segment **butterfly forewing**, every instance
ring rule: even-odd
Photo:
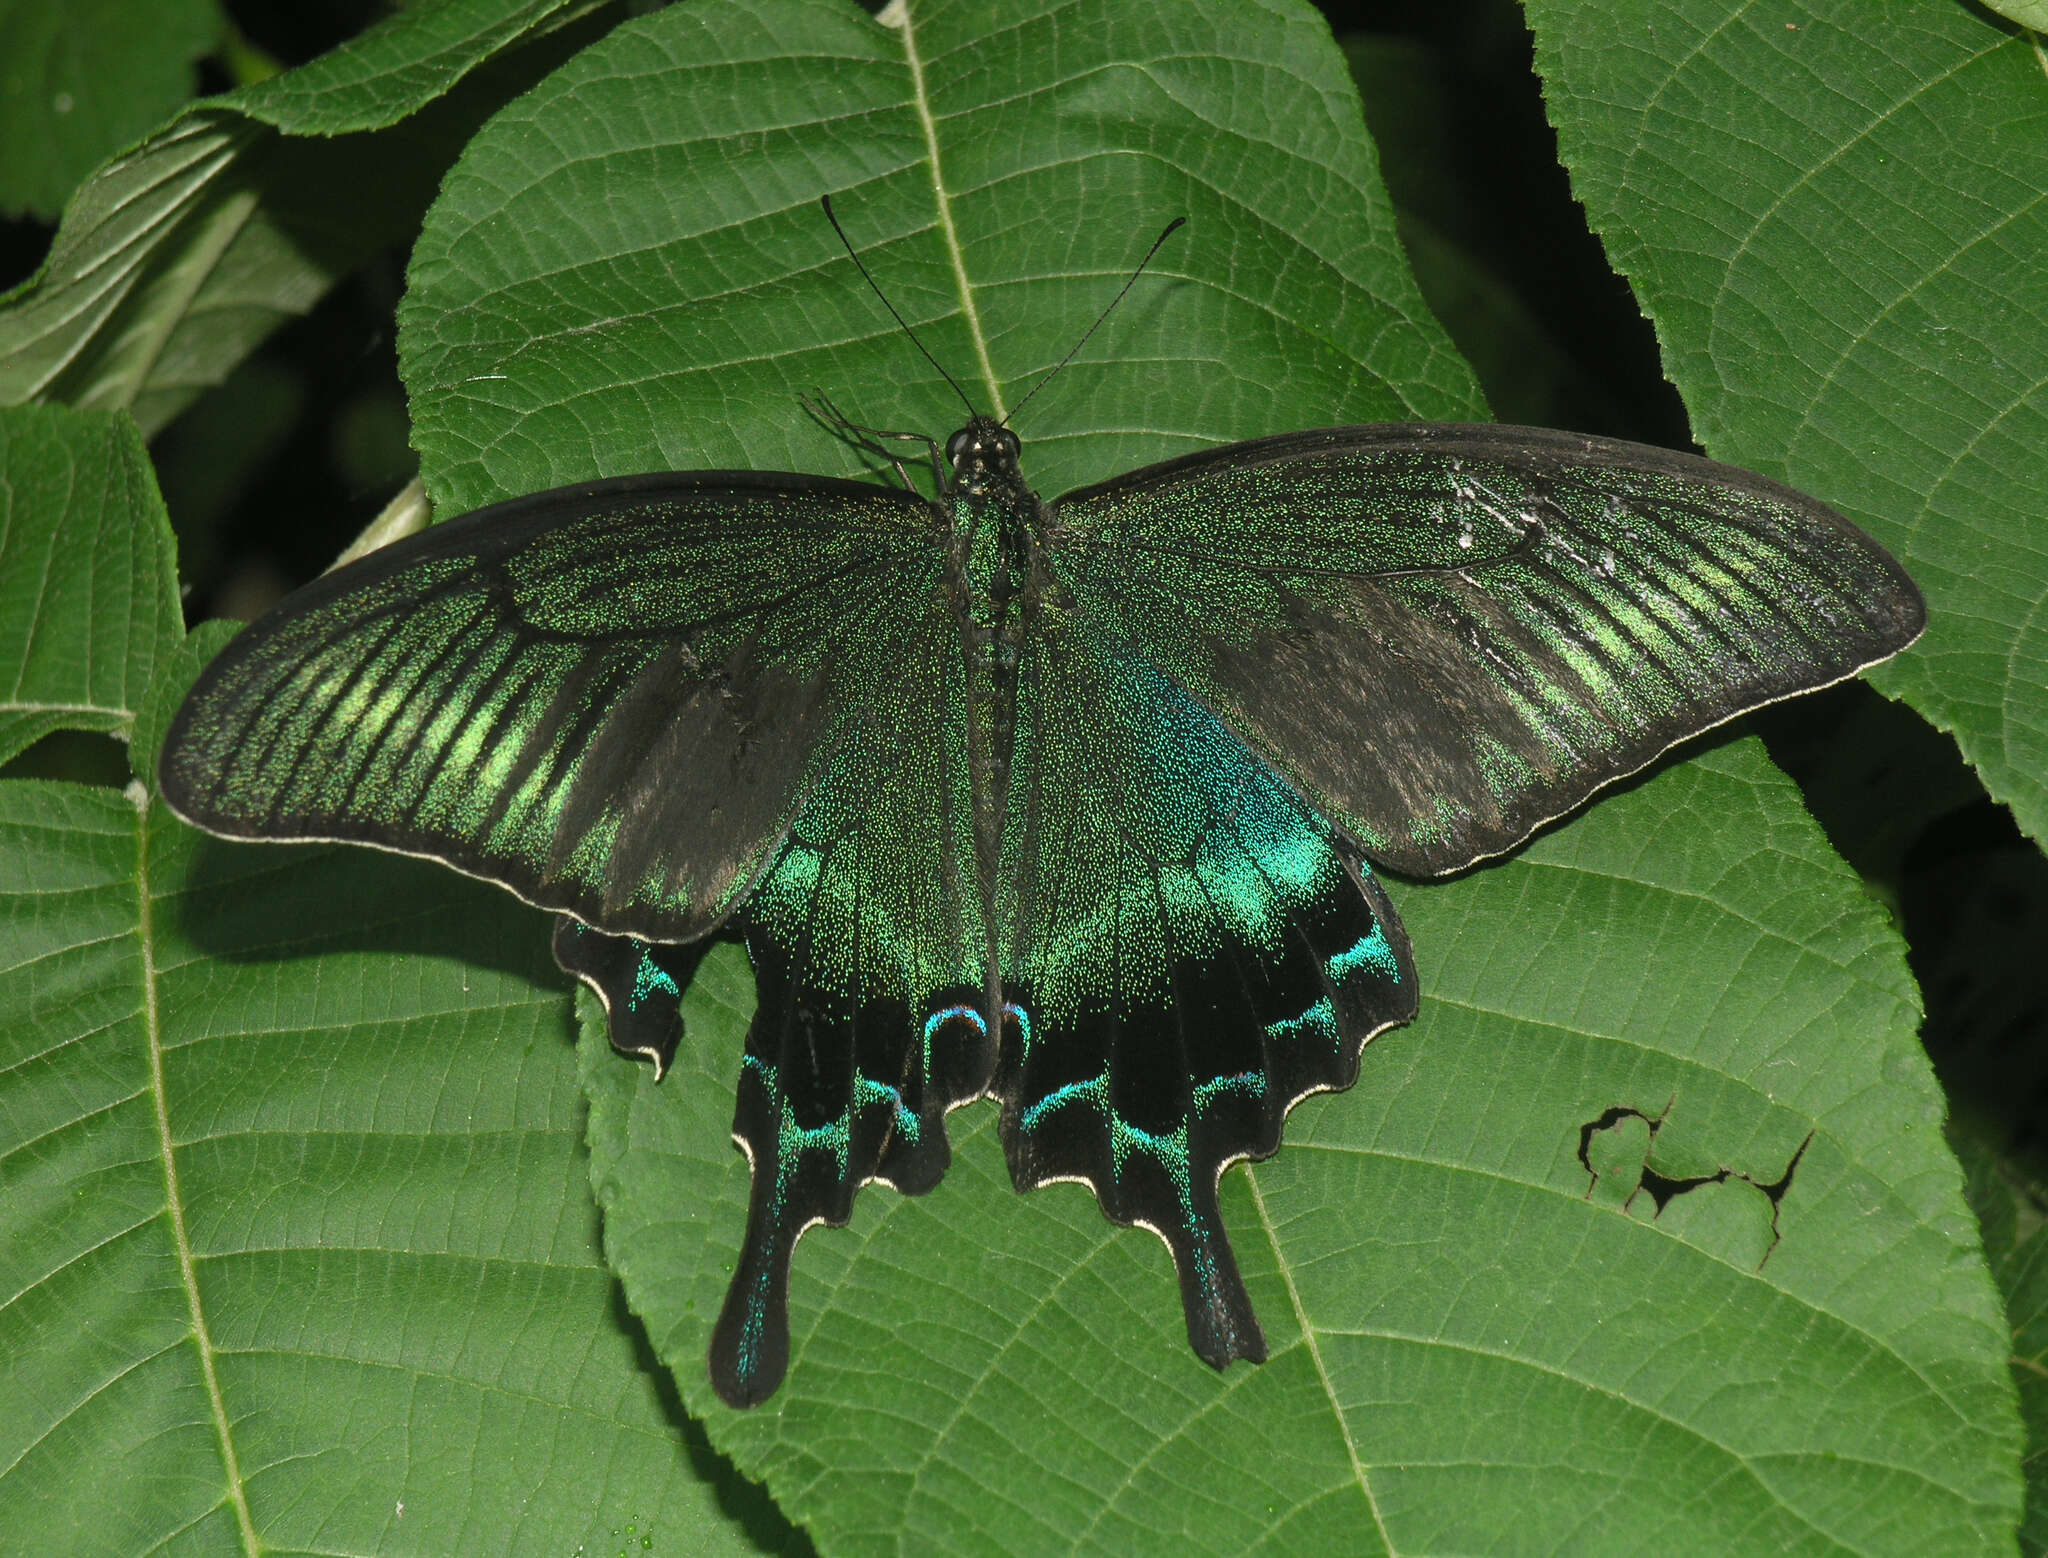
[[[173,722],[160,768],[165,798],[185,818],[224,836],[357,841],[439,859],[612,932],[672,943],[705,934],[747,897],[875,686],[890,682],[932,602],[934,511],[914,495],[854,482],[707,473],[605,481],[496,505],[383,549],[297,593],[233,641],[208,668]]]
[[[1531,428],[1392,425],[1298,434],[1225,447],[1076,492],[1054,504],[1051,547],[1076,600],[1203,701],[1326,807],[1381,865],[1412,875],[1451,871],[1501,851],[1677,742],[1752,707],[1841,679],[1905,646],[1925,622],[1919,593],[1893,560],[1846,521],[1806,496],[1727,466],[1638,446]]]

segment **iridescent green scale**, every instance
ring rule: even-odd
[[[1816,501],[1741,471],[1653,449],[1530,429],[1425,425],[1336,428],[1220,448],[1043,503],[1025,485],[1014,435],[979,415],[949,441],[936,502],[903,487],[754,473],[659,474],[544,493],[473,512],[311,584],[239,637],[206,671],[172,724],[159,772],[167,801],[192,823],[237,839],[344,839],[437,858],[557,912],[556,957],[601,994],[617,1049],[666,1067],[680,1037],[679,1000],[709,936],[743,936],[761,995],[741,1065],[734,1132],[753,1166],[748,1232],[709,1354],[716,1389],[735,1406],[765,1400],[789,1363],[785,1289],[796,1241],[814,1223],[844,1224],[863,1183],[924,1193],[947,1169],[946,1111],[993,1094],[1015,1185],[1086,1180],[1110,1219],[1155,1230],[1174,1254],[1191,1344],[1216,1367],[1266,1351],[1217,1209],[1222,1171],[1275,1150],[1294,1102],[1356,1081],[1365,1042],[1418,1007],[1410,947],[1373,868],[1438,875],[1497,853],[1686,737],[1748,709],[1847,676],[1910,643],[1924,620],[1915,586],[1877,545]]]

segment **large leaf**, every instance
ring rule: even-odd
[[[2021,1552],[2031,1558],[2048,1552],[2048,1214],[2048,1192],[2028,1182],[1984,1143],[1951,1127],[1951,1133],[1967,1172],[1969,1201],[1979,1220],[1989,1263],[2006,1303],[2011,1335],[2011,1366],[2029,1439],[2023,1466],[2027,1487],[2026,1513],[2020,1529]]]
[[[660,1086],[606,1055],[596,1011],[586,1010],[586,1076],[608,1251],[713,1438],[770,1485],[788,1513],[848,1548],[897,1542],[909,1550],[1440,1551],[1954,1554],[2007,1551],[2019,1494],[2004,1332],[1938,1127],[1942,1104],[1913,1038],[1915,1003],[1897,946],[1778,776],[1748,743],[1712,754],[1605,804],[1513,861],[1450,886],[1401,894],[1426,993],[1419,1023],[1375,1041],[1355,1092],[1302,1105],[1276,1158],[1225,1176],[1223,1206],[1274,1356],[1218,1377],[1187,1354],[1166,1254],[1148,1234],[1112,1231],[1077,1188],[1013,1196],[987,1109],[954,1115],[957,1165],[927,1199],[867,1191],[847,1232],[814,1232],[800,1249],[791,1296],[795,1355],[780,1412],[734,1415],[715,1406],[700,1359],[746,1213],[746,1169],[722,1139],[751,988],[737,951],[706,963],[674,1080]]]
[[[147,790],[0,780],[0,1402],[0,1547],[56,1553],[538,1553],[617,1551],[648,1536],[668,1551],[747,1553],[792,1538],[686,1423],[602,1262],[589,1192],[564,981],[546,959],[545,923],[498,893],[420,864],[349,852],[235,848],[203,839],[150,801]],[[179,640],[165,524],[123,419],[18,407],[0,414],[0,485],[19,505],[0,528],[0,579],[39,565],[51,586],[0,640],[0,679],[37,684],[43,653],[113,674],[42,710],[71,728],[133,727],[143,774],[172,707],[222,632]]]
[[[597,475],[707,466],[860,473],[857,456],[797,410],[797,395],[823,385],[863,421],[946,434],[965,411],[860,281],[817,207],[826,192],[890,298],[982,407],[1003,411],[1064,356],[1170,217],[1191,219],[1111,326],[1021,419],[1033,479],[1048,493],[1229,436],[1311,422],[1480,415],[1479,395],[1408,278],[1354,92],[1320,18],[1299,5],[1249,15],[1232,4],[1176,4],[1156,14],[1089,14],[1082,38],[1062,37],[1043,11],[1027,10],[987,37],[986,14],[919,7],[890,28],[840,0],[710,0],[626,26],[499,115],[456,165],[415,249],[399,340],[424,478],[443,513]],[[921,108],[930,106],[941,142],[935,171]],[[935,205],[934,178],[973,195]]]
[[[1528,9],[1563,155],[1591,218],[1658,327],[1667,364],[1707,452],[1823,494],[1896,551],[1928,594],[1931,627],[1919,645],[1872,679],[1954,734],[1965,756],[2035,838],[2048,838],[2048,396],[2048,203],[2048,59],[2037,40],[1962,4],[1812,0],[1761,9],[1727,0],[1672,0],[1627,27],[1599,0],[1531,0]]]
[[[58,6],[43,0],[0,0],[0,183],[0,213],[54,218],[68,195],[93,166],[140,137],[179,106],[195,91],[197,61],[211,48],[221,24],[214,0],[158,0],[144,8],[125,0],[74,0]]]
[[[146,454],[132,422],[120,414],[84,414],[52,407],[0,411],[0,661],[0,764],[50,732],[65,729],[128,733],[164,640],[182,628],[173,566],[174,546]]]
[[[302,68],[198,105],[97,171],[72,199],[43,269],[0,305],[0,404],[37,399],[128,410],[152,434],[286,319],[309,309],[332,283],[381,248],[409,237],[445,168],[482,117],[588,38],[589,30],[563,26],[563,18],[591,10],[594,0],[427,0]]]
[[[1938,1124],[1941,1101],[1913,1037],[1917,1006],[1895,939],[1756,750],[1740,746],[1641,785],[1502,867],[1401,897],[1425,980],[1424,1020],[1377,1043],[1356,1092],[1304,1105],[1278,1158],[1227,1177],[1224,1200],[1276,1357],[1217,1377],[1187,1355],[1167,1256],[1146,1234],[1113,1232],[1078,1190],[1011,1195],[986,1109],[954,1116],[960,1159],[929,1199],[864,1195],[852,1231],[813,1233],[796,1260],[796,1361],[778,1402],[744,1417],[712,1404],[701,1355],[738,1240],[746,1170],[725,1136],[750,988],[736,952],[706,965],[676,1075],[660,1088],[585,1033],[596,1176],[626,1291],[712,1433],[832,1550],[1520,1550],[2002,1552],[2018,1512],[2018,1436],[1997,1304]],[[672,465],[857,470],[853,457],[795,409],[795,393],[821,384],[864,422],[946,433],[963,411],[862,286],[813,209],[826,191],[888,293],[979,404],[1003,410],[1066,351],[1168,215],[1192,223],[1088,350],[1019,420],[1027,471],[1046,492],[1219,439],[1350,419],[1473,414],[1476,392],[1415,300],[1341,62],[1317,19],[1297,6],[1058,4],[1003,13],[943,0],[892,6],[881,23],[828,0],[702,0],[622,29],[495,118],[456,166],[417,246],[400,338],[425,476],[445,512],[571,479]]]
[[[743,1527],[722,1515],[708,1455],[684,1428],[618,1311],[589,1206],[564,998],[532,916],[499,895],[427,867],[359,855],[238,849],[205,841],[134,792],[12,780],[0,785],[0,1073],[0,1397],[0,1527],[63,1553],[566,1553],[618,1549],[620,1531],[653,1532],[667,1552],[756,1552]]]

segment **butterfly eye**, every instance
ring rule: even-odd
[[[947,458],[950,463],[958,465],[974,442],[969,430],[961,429],[953,434],[947,443]]]
[[[1005,428],[998,430],[1000,439],[1000,447],[1005,458],[1014,461],[1019,457],[1021,446],[1016,434]]]

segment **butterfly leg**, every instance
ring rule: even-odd
[[[908,491],[916,492],[898,454],[887,447],[889,443],[913,443],[925,446],[937,491],[944,489],[946,479],[938,442],[925,434],[874,429],[855,422],[821,391],[815,391],[811,397],[800,396],[799,400],[806,412],[833,434],[855,448],[880,458],[893,466]]]

